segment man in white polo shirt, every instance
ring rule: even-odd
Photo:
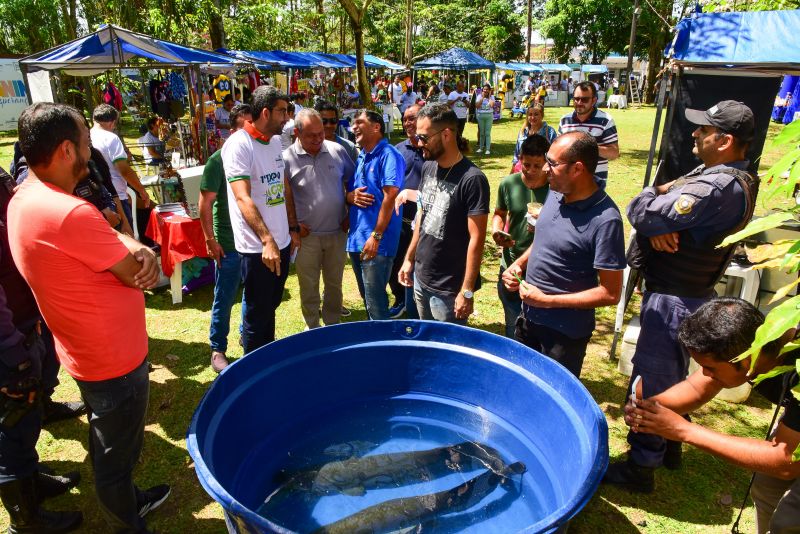
[[[253,121],[245,123],[244,127],[231,135],[222,147],[222,159],[229,190],[229,210],[236,249],[241,255],[246,307],[243,320],[242,344],[246,354],[274,340],[275,336],[275,313],[280,303],[289,268],[291,252],[299,245],[299,233],[289,185],[285,178],[285,170],[280,135],[287,120],[288,97],[269,86],[261,86],[253,92],[251,105]]]
[[[119,116],[118,110],[107,104],[100,104],[93,110],[93,117],[94,125],[90,132],[92,146],[100,151],[109,167],[113,183],[116,189],[128,222],[132,222],[132,210],[136,208],[128,197],[127,189],[129,185],[143,201],[146,208],[150,202],[149,196],[140,181],[139,177],[130,165],[125,148],[119,136],[114,132]]]

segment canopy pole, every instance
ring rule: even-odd
[[[55,71],[55,76],[50,77],[51,91],[53,95],[53,99],[55,103],[62,103],[63,101],[61,90],[61,73],[60,69]]]
[[[659,93],[656,105],[656,112],[647,163],[644,181],[643,188],[648,186],[650,182],[658,137],[662,114],[664,106],[667,87],[666,75],[661,84],[660,83]]]
[[[667,116],[658,153],[658,161],[661,162],[668,147],[669,136],[671,132],[678,94],[678,82],[681,76],[682,71],[682,67],[678,67],[678,70],[673,75],[671,69],[669,75],[662,83],[667,85],[667,90],[669,97],[667,100]],[[660,178],[660,173],[657,171],[651,182],[658,185]],[[660,165],[657,170],[664,168]]]
[[[24,86],[26,91],[26,97],[29,105],[33,105],[29,80],[28,77],[28,65],[21,62],[19,63],[21,74],[22,72]]]

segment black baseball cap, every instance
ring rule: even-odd
[[[750,108],[743,103],[731,100],[726,100],[718,103],[707,110],[685,109],[686,119],[695,124],[713,126],[740,139],[748,141],[752,138],[754,131],[754,117]]]

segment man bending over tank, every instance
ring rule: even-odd
[[[678,333],[679,341],[701,368],[673,387],[648,399],[636,401],[636,407],[630,400],[625,407],[625,421],[633,431],[659,435],[664,438],[688,443],[733,464],[755,472],[752,494],[757,514],[756,521],[758,534],[797,532],[800,525],[800,463],[791,457],[800,442],[800,404],[791,391],[798,383],[796,366],[800,351],[796,349],[781,354],[780,349],[796,332],[792,329],[779,340],[764,347],[753,365],[750,357],[738,362],[730,361],[748,349],[758,328],[764,321],[764,316],[748,302],[734,298],[716,298],[704,304],[681,324]],[[693,411],[709,401],[724,388],[737,387],[779,366],[790,366],[793,371],[762,380],[753,389],[774,404],[779,404],[783,396],[785,411],[767,440],[734,436],[717,432],[686,420],[682,415]]]

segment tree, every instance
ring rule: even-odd
[[[372,0],[356,0],[338,0],[348,16],[354,37],[357,75],[360,96],[362,101],[368,105],[372,102],[369,84],[366,74],[366,69],[364,59],[365,51],[364,46],[363,21]]]
[[[548,0],[546,7],[546,18],[542,21],[541,28],[545,36],[554,40],[553,55],[559,61],[564,62],[568,60],[572,51],[578,48],[581,61],[599,65],[611,52],[622,52],[628,42],[630,26],[619,22],[631,20],[633,5],[630,0],[612,0],[608,2],[586,2],[582,0]]]

